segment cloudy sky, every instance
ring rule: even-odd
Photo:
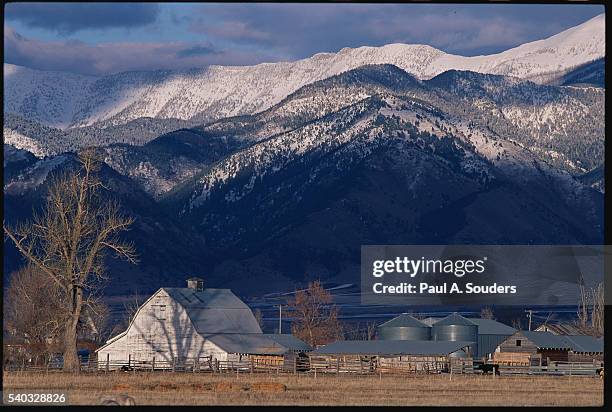
[[[394,42],[427,44],[450,53],[469,56],[499,52],[526,42],[544,38],[581,23],[605,11],[601,5],[538,5],[480,4],[464,5],[442,4],[293,4],[87,3],[10,3],[5,6],[4,37],[4,62],[40,69],[72,71],[78,73],[98,75],[130,70],[183,69],[213,64],[236,65],[299,59],[320,52],[335,52],[344,47],[377,46]]]

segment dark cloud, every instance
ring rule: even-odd
[[[93,45],[74,40],[64,41],[43,41],[24,37],[9,26],[5,26],[4,46],[5,62],[42,70],[53,70],[96,75],[136,70],[179,69],[203,67],[214,64],[243,65],[269,60],[271,56],[249,52],[242,52],[235,49],[229,50],[217,50],[211,43],[163,42],[123,42],[101,43]]]
[[[182,58],[196,56],[204,56],[209,55],[220,54],[220,52],[216,50],[210,45],[197,45],[192,47],[191,47],[178,51],[176,55],[177,57]]]
[[[154,22],[158,17],[160,10],[159,5],[152,3],[8,3],[5,8],[5,20],[10,21],[16,21],[33,28],[40,28],[55,31],[61,34],[69,34],[86,29],[127,28],[143,26]]]

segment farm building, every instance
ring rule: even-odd
[[[491,356],[499,344],[516,332],[516,329],[492,319],[474,318],[467,318],[457,314],[453,314],[445,318],[441,318],[429,317],[421,321],[423,324],[431,326],[432,330],[431,334],[433,339],[443,340],[448,339],[467,339],[456,337],[458,333],[469,336],[469,339],[475,340],[476,344],[473,348],[474,359],[479,359]]]
[[[603,339],[598,339],[590,336],[580,335],[554,335],[550,332],[530,331],[518,331],[499,345],[494,356],[494,362],[501,364],[529,365],[534,364],[547,365],[548,361],[563,361],[582,362],[603,361]]]
[[[559,336],[570,343],[571,348],[568,354],[568,360],[571,362],[581,362],[604,361],[604,343],[603,338],[595,338],[591,336],[581,335],[564,335],[566,336]]]
[[[438,342],[426,340],[371,340],[369,341],[338,341],[318,348],[309,354],[311,368],[315,368],[323,372],[359,372],[363,373],[377,371],[383,372],[402,371],[410,371],[437,372],[448,369],[450,364],[453,360],[460,361],[471,364],[470,346],[475,342],[450,341]]]
[[[126,331],[108,340],[105,345],[97,350],[99,365],[103,368],[106,361],[115,364],[129,360],[150,362],[153,358],[158,362],[180,362],[189,359],[207,358],[213,361],[240,361],[254,358],[280,364],[286,356],[311,349],[307,344],[291,335],[264,334],[249,307],[228,289],[216,289],[204,288],[201,279],[193,278],[188,281],[188,288],[161,288],[138,308]]]

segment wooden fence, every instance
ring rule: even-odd
[[[604,368],[603,362],[573,362],[551,361],[546,366],[534,365],[500,365],[499,368],[500,375],[544,375],[593,376],[601,376]]]
[[[81,361],[80,372],[105,373],[118,371],[131,372],[178,372],[201,373],[295,373],[309,371],[309,363],[307,358],[285,359],[282,364],[274,363],[264,359],[247,359],[240,361],[221,361],[206,357],[186,359],[176,359],[172,361],[152,359],[148,360],[137,360],[133,359],[121,360],[102,359],[98,360],[92,359]],[[63,368],[61,362],[49,362],[42,365],[37,365],[26,363],[5,364],[4,371],[31,371],[46,372],[59,371]]]
[[[380,358],[363,359],[365,358],[319,357],[310,355],[310,358],[298,357],[284,360],[282,364],[272,364],[268,361],[259,359],[245,359],[241,361],[220,361],[208,357],[167,361],[152,359],[148,361],[128,359],[124,361],[91,359],[81,362],[81,372],[87,373],[140,372],[167,372],[233,374],[263,373],[272,374],[298,374],[372,375],[425,374],[439,373],[468,374],[474,373],[475,369],[471,359],[450,358],[446,362],[435,360],[411,360],[388,362],[381,362]],[[547,366],[533,365],[498,365],[497,369],[500,375],[549,375],[594,376],[602,375],[603,362],[562,362],[552,361]],[[32,371],[46,373],[61,371],[62,365],[56,361],[41,365],[34,365],[26,363],[4,365],[4,371]]]
[[[111,373],[116,371],[133,372],[162,372],[211,373],[233,373],[237,374],[252,373],[285,374],[289,373],[326,374],[358,374],[362,375],[375,374],[424,374],[450,372],[449,363],[440,361],[415,359],[399,361],[382,361],[378,358],[365,359],[361,358],[354,359],[337,357],[332,360],[328,357],[323,358],[318,356],[300,357],[285,358],[282,363],[271,363],[268,359],[249,358],[239,361],[220,361],[207,356],[195,359],[176,359],[172,361],[158,360],[154,358],[150,360],[135,360],[130,358],[126,360],[92,359],[81,362],[81,372],[90,373]],[[5,370],[12,371],[32,371],[47,372],[60,371],[62,367],[61,363],[51,362],[45,365],[17,364],[5,365]],[[450,365],[453,373],[472,373],[472,361],[456,359]]]

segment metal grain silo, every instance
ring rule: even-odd
[[[474,342],[471,346],[471,353],[475,356],[478,352],[477,344],[478,342],[478,325],[463,317],[455,313],[433,324],[432,329],[432,336],[433,340],[444,341],[459,341]]]
[[[415,318],[407,314],[403,314],[386,322],[378,327],[377,332],[377,338],[381,340],[408,340],[412,341],[431,340],[431,327],[421,322]]]

